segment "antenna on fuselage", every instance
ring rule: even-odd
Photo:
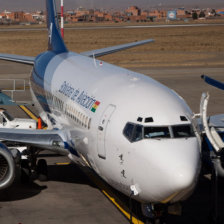
[[[94,63],[94,64],[97,69],[97,65],[94,52],[93,51],[93,56],[92,56]]]
[[[61,35],[64,40],[64,0],[61,0]]]

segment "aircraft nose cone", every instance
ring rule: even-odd
[[[196,176],[196,169],[188,168],[189,167],[180,166],[182,167],[177,167],[176,170],[174,177],[174,185],[176,189],[180,190],[188,188],[194,183]]]

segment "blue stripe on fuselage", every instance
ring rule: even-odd
[[[46,70],[47,67],[49,63],[56,55],[57,54],[51,51],[47,51],[37,56],[35,60],[32,76],[32,78],[36,85],[41,86],[39,87],[44,88],[44,78]]]
[[[60,32],[57,18],[57,14],[55,0],[46,0],[47,17],[48,39],[48,51],[45,52],[37,56],[35,59],[32,75],[31,79],[31,83],[33,91],[37,99],[45,111],[51,112],[46,98],[46,91],[50,91],[52,77],[58,65],[54,63],[50,67],[50,72],[46,70],[50,62],[55,56],[59,54],[68,52],[65,44]]]
[[[58,66],[74,54],[66,53],[68,52],[60,54],[59,54],[51,60],[50,66],[48,66],[46,72],[45,71],[46,75],[44,77],[44,87],[45,91],[51,92],[52,88],[51,90],[52,86],[51,87],[52,80],[54,75],[56,70],[57,70]],[[63,72],[61,75],[63,76]]]
[[[70,146],[67,142],[64,142],[64,148],[68,150],[70,153],[78,157],[80,157],[75,148],[75,147]]]
[[[67,52],[60,54],[56,54],[56,53],[52,51],[48,51],[39,55],[35,60],[34,66],[31,79],[31,83],[34,94],[35,94],[38,101],[44,110],[45,111],[50,112],[50,110],[46,97],[46,92],[53,94],[52,93],[52,86],[51,85],[54,74],[60,64],[65,60],[67,60],[77,54],[74,54],[76,53]]]
[[[32,89],[33,89],[35,96],[36,94],[37,99],[45,111],[51,112],[50,111],[49,106],[48,106],[44,88],[44,84],[46,69],[49,63],[56,55],[57,54],[51,51],[48,51],[41,54],[36,57],[33,69],[31,80]]]

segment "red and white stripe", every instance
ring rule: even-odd
[[[65,0],[61,0],[61,35],[63,39],[64,37],[64,2],[63,1]]]

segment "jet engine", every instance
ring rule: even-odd
[[[10,186],[13,182],[15,178],[15,162],[13,154],[4,144],[0,143],[0,190],[1,190]]]

